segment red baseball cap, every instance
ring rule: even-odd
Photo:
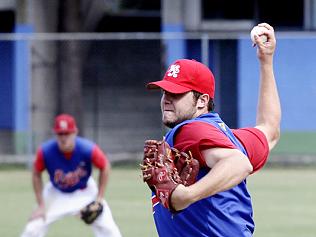
[[[56,133],[71,133],[77,131],[76,121],[75,120],[71,115],[67,114],[61,114],[55,117],[55,121],[53,131]]]
[[[147,86],[148,89],[158,89],[160,88],[171,93],[178,94],[184,93],[192,90],[204,94],[208,94],[213,100],[215,93],[215,80],[213,74],[209,68],[203,64],[199,62],[194,60],[184,59],[178,59],[170,65],[162,80],[148,83]]]

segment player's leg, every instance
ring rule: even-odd
[[[44,237],[47,232],[50,225],[51,224],[56,221],[67,215],[67,208],[63,207],[65,200],[62,193],[54,188],[50,182],[45,185],[43,192],[43,197],[45,205],[45,218],[37,218],[29,221],[26,226],[21,236],[22,237]]]
[[[71,215],[78,215],[81,209],[82,208],[89,203],[94,200],[94,196],[96,192],[96,187],[92,190],[88,188],[81,190],[77,190],[73,192],[69,193],[62,192],[58,190],[51,185],[51,189],[47,198],[47,204],[46,208],[47,208],[46,218],[48,221],[50,223],[62,218],[63,217]]]
[[[103,200],[103,210],[100,216],[91,224],[94,234],[95,237],[121,237],[121,235],[119,230],[116,224],[113,219],[110,208],[105,200]],[[96,199],[97,193],[98,192],[97,185],[94,179],[90,178],[87,184],[87,188],[81,191],[80,197],[77,198],[82,200],[81,201],[81,205],[82,205],[80,209]],[[83,200],[88,198],[88,196],[90,200]]]
[[[46,184],[43,190],[43,195],[45,206],[45,219],[40,217],[40,218],[33,219],[29,221],[28,222],[21,235],[21,237],[44,237],[48,230],[48,228],[51,222],[47,222],[47,215],[49,208],[47,208],[49,199],[51,199],[50,202],[54,199],[54,195],[51,196],[49,195],[52,191],[52,187],[49,183],[47,184]]]
[[[47,232],[48,228],[48,226],[45,222],[43,218],[36,218],[38,219],[34,219],[28,222],[26,226],[21,235],[21,237],[44,237]]]
[[[112,216],[111,210],[110,209],[106,201],[104,199],[103,204],[103,211],[101,215],[96,219],[92,225],[92,227],[94,234],[95,237],[105,237],[103,236],[110,237],[121,237],[121,234]]]

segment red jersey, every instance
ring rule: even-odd
[[[200,151],[211,148],[229,148],[233,149],[237,147],[230,141],[228,137],[224,134],[217,128],[209,124],[202,122],[195,122],[193,123],[186,124],[180,128],[175,138],[174,143],[174,147],[180,150],[186,151],[190,150],[195,158],[199,161],[201,166],[206,166],[205,161]],[[254,128],[244,128],[240,129],[231,129],[236,138],[241,142],[245,149],[248,155],[248,157],[253,167],[253,173],[263,167],[267,160],[269,152],[268,142],[263,132],[258,129]]]

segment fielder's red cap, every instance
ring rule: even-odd
[[[148,83],[147,86],[148,89],[158,89],[160,88],[171,93],[178,94],[184,93],[193,90],[203,94],[209,94],[210,98],[214,99],[215,91],[215,80],[213,74],[208,67],[201,63],[194,60],[184,59],[178,59],[170,65],[162,80]]]
[[[75,120],[71,115],[67,114],[61,114],[55,117],[55,121],[53,131],[56,133],[71,133],[77,131],[76,121]]]

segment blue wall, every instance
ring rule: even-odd
[[[316,131],[316,39],[279,39],[277,42],[277,49],[275,55],[274,66],[277,83],[281,100],[282,112],[282,120],[281,127],[282,131]],[[259,72],[258,61],[256,55],[256,49],[251,47],[251,42],[247,39],[240,39],[238,47],[238,56],[239,104],[239,126],[253,126],[255,123],[256,108],[257,104]]]
[[[17,131],[24,131],[28,129],[29,121],[29,95],[30,91],[29,84],[30,77],[29,52],[29,42],[25,41],[0,41],[0,81],[1,79],[0,88],[0,129],[5,129]],[[27,32],[31,32],[32,30],[30,26],[26,26],[18,25],[15,30],[16,33]]]
[[[15,118],[14,122],[15,126],[14,126],[16,131],[24,131],[29,128],[30,106],[29,107],[30,102],[29,101],[31,90],[30,85],[31,65],[29,52],[30,48],[30,41],[20,41],[15,42],[14,54],[15,62],[14,68],[15,76],[14,82],[15,80],[14,87],[14,118]],[[15,28],[17,33],[32,33],[32,27],[25,25],[19,25]]]
[[[13,122],[13,83],[14,72],[13,67],[14,69],[13,62],[13,53],[14,43],[10,41],[0,41],[0,98],[0,129],[12,129],[14,125]]]

